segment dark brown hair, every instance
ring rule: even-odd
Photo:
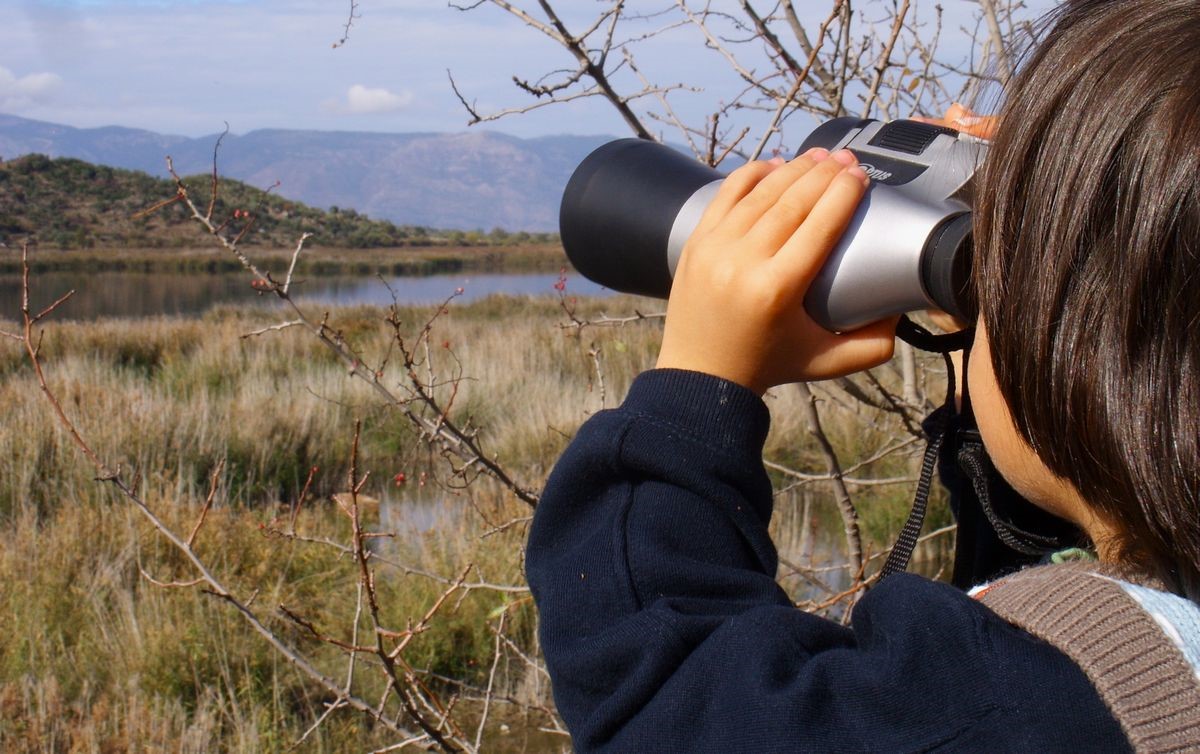
[[[1019,432],[1052,471],[1070,481],[1087,502],[1120,531],[1120,556],[1196,598],[1200,575],[1200,3],[1195,0],[1069,0],[1048,18],[1041,37],[1007,91],[1000,128],[977,184],[975,290],[991,342],[994,372]]]

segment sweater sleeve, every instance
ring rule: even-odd
[[[991,750],[1080,750],[1079,719],[1089,720],[1110,742],[1123,740],[1084,676],[1062,654],[996,619],[956,589],[902,573],[886,580],[858,603],[850,628],[797,610],[774,580],[777,556],[767,531],[773,494],[760,457],[770,418],[760,398],[738,385],[696,373],[657,369],[639,376],[621,409],[600,413],[585,424],[552,473],[535,516],[527,551],[527,574],[541,615],[540,635],[559,711],[569,726],[577,751],[921,751],[970,740]],[[1053,708],[1058,695],[1070,701],[1069,726]],[[1004,662],[992,661],[999,645]]]

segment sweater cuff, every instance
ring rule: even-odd
[[[688,431],[709,444],[752,453],[755,457],[760,456],[770,427],[770,414],[764,402],[756,393],[734,382],[700,372],[675,369],[654,369],[642,373],[636,377],[623,404],[624,409],[661,420]]]

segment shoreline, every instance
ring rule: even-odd
[[[462,271],[485,272],[553,272],[572,268],[560,243],[531,243],[500,246],[445,246],[395,247],[362,249],[314,246],[305,248],[296,264],[296,272],[306,274],[352,274],[429,275]],[[220,248],[198,246],[179,248],[101,248],[65,250],[31,247],[29,257],[31,273],[111,271],[225,273],[244,270],[241,264],[230,252]],[[241,250],[257,264],[275,269],[289,264],[294,248],[248,246]],[[0,274],[19,274],[21,270],[21,249],[0,247]]]

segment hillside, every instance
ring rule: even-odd
[[[41,246],[59,248],[195,246],[201,239],[197,226],[181,203],[173,204],[141,218],[137,213],[175,195],[174,181],[152,177],[142,172],[95,165],[74,158],[52,158],[35,154],[0,163],[0,242],[13,247],[26,238],[35,238]],[[240,232],[250,217],[254,222],[242,243],[278,247],[292,246],[303,232],[312,232],[311,247],[361,248],[522,243],[551,240],[548,234],[440,230],[373,220],[351,209],[319,210],[225,177],[219,181],[214,217],[230,220],[233,233]],[[209,175],[195,175],[183,179],[199,206],[206,208],[212,182]]]
[[[399,224],[442,228],[556,231],[559,198],[573,170],[589,152],[612,137],[604,136],[554,136],[523,139],[496,132],[477,130],[465,133],[403,133],[327,132],[271,129],[227,134],[220,145],[220,173],[258,187],[280,183],[277,194],[316,207],[352,207],[370,217]],[[193,138],[120,127],[83,129],[0,114],[0,158],[9,159],[33,153],[82,159],[92,163],[137,170],[165,177],[164,159],[169,153],[181,174],[208,172],[217,135]]]

